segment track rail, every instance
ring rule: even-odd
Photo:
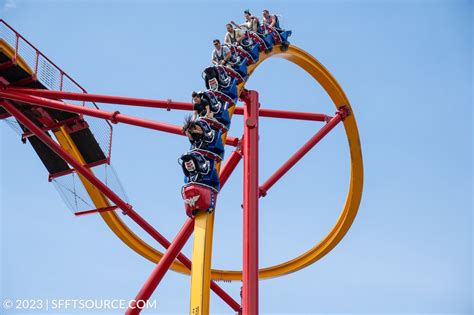
[[[313,263],[325,255],[338,244],[347,232],[356,216],[362,193],[363,179],[363,168],[361,148],[355,117],[348,100],[342,89],[329,71],[312,56],[296,46],[290,45],[286,52],[275,46],[273,51],[267,54],[260,52],[260,60],[255,64],[248,66],[249,77],[258,67],[265,60],[272,57],[284,58],[298,65],[311,75],[327,92],[337,109],[346,108],[350,113],[343,122],[350,149],[351,161],[351,174],[349,191],[340,216],[328,234],[318,243],[307,251],[295,258],[277,265],[261,268],[259,272],[259,278],[263,279],[281,276],[296,271]],[[130,230],[115,212],[104,212],[100,214],[114,233],[133,250],[149,260],[156,263],[161,259],[163,253],[148,244]],[[237,281],[242,279],[242,272],[238,270],[211,269],[211,279],[218,280]],[[174,261],[170,267],[175,271],[186,274],[191,273],[180,261]],[[238,86],[239,95],[244,87],[244,83]]]

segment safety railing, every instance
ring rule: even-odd
[[[31,71],[33,80],[38,80],[46,89],[72,92],[87,93],[87,91],[69,75],[59,67],[32,44],[2,19],[0,19],[0,37],[10,46],[14,49],[13,61],[17,63],[19,58],[24,61]],[[110,161],[112,142],[112,135],[113,129],[111,124],[107,121],[103,120],[93,121],[88,119],[91,131],[95,135],[100,146],[107,157],[107,161]],[[72,101],[69,103],[76,103],[77,105],[88,106],[99,108],[95,102],[76,102]]]
[[[14,64],[24,64],[28,67],[27,71],[31,73],[31,77],[23,83],[37,81],[43,85],[46,89],[69,92],[86,93],[88,92],[70,76],[40,51],[32,44],[2,19],[0,19],[0,39],[2,40],[14,50],[12,60]],[[112,125],[108,121],[101,119],[87,116],[86,120],[93,135],[106,157],[106,159],[89,166],[99,179],[116,192],[121,197],[128,202],[128,199],[121,183],[110,162],[113,130]],[[77,214],[89,209],[96,208],[88,192],[85,188],[76,172],[72,170],[61,174],[50,174],[48,179],[53,183],[67,206],[72,212]],[[1,120],[6,122],[12,129],[23,136],[26,136],[24,132],[17,121],[12,116]],[[75,101],[68,101],[68,103],[99,109],[95,102]],[[20,85],[18,81],[16,85]]]

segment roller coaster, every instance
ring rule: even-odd
[[[287,41],[292,32],[267,28],[260,35],[247,31],[244,45],[231,47],[234,62],[229,66],[211,66],[203,72],[206,89],[201,95],[205,96],[213,107],[213,118],[194,116],[193,122],[201,132],[201,139],[195,142],[191,136],[191,147],[180,158],[185,181],[182,191],[187,218],[172,242],[168,240],[139,214],[129,202],[111,165],[113,125],[123,123],[185,137],[182,127],[123,114],[118,111],[102,111],[96,103],[136,106],[193,112],[194,103],[91,94],[3,20],[0,21],[0,118],[16,130],[24,143],[29,143],[49,173],[48,181],[53,182],[67,205],[77,216],[93,214],[100,215],[112,232],[135,252],[157,265],[127,310],[125,314],[139,314],[169,269],[191,276],[189,314],[209,314],[211,290],[226,302],[233,311],[239,314],[258,314],[258,280],[286,275],[311,265],[332,250],[347,233],[357,213],[362,194],[363,180],[363,165],[360,141],[354,113],[343,90],[327,69],[308,53]],[[259,201],[296,163],[341,122],[344,128],[350,150],[351,165],[349,190],[341,213],[333,227],[323,239],[301,255],[280,264],[259,269],[258,254],[258,213]],[[283,58],[302,68],[326,91],[336,108],[335,115],[261,108],[257,91],[246,89],[246,83],[260,64],[271,57]],[[212,241],[218,194],[241,160],[243,160],[243,270],[223,270],[211,268]],[[306,143],[263,183],[259,184],[258,166],[259,156],[259,120],[263,117],[320,122],[324,124]],[[145,242],[122,221],[119,214],[129,217],[164,248],[163,253]],[[217,284],[219,280],[242,281],[241,302],[236,301]],[[244,133],[242,137],[228,136],[233,115],[244,115]],[[180,252],[193,233],[194,237],[192,260]],[[225,146],[234,148],[224,161]]]

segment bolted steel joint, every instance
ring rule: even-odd
[[[350,110],[346,105],[342,105],[344,106],[339,107],[337,113],[336,111],[336,116],[337,114],[341,115],[342,120],[344,120],[346,117],[350,115]]]
[[[120,111],[114,111],[111,115],[109,119],[112,122],[110,123],[116,124],[118,123],[116,119],[117,115],[120,114]]]

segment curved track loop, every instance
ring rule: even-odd
[[[324,66],[319,63],[315,58],[300,48],[290,45],[287,51],[282,51],[279,46],[274,47],[272,52],[268,53],[261,52],[259,61],[255,64],[248,66],[249,77],[263,61],[271,57],[277,57],[286,59],[298,65],[308,73],[324,88],[337,108],[344,106],[350,109],[350,115],[343,121],[350,149],[351,163],[350,186],[344,207],[336,223],[324,239],[306,252],[291,260],[280,264],[260,269],[259,274],[260,279],[276,277],[291,273],[306,267],[321,258],[333,249],[347,233],[357,213],[361,198],[363,182],[363,166],[360,142],[355,118],[347,98],[343,91],[335,79]],[[125,224],[116,212],[101,212],[100,214],[110,229],[128,246],[143,257],[155,263],[161,259],[163,253],[146,243]],[[242,280],[242,272],[237,270],[225,270],[211,269],[211,278],[215,280]],[[189,275],[190,271],[179,261],[174,261],[171,267],[174,271]],[[13,54],[8,44],[0,42],[0,46],[6,51]],[[19,55],[19,62],[26,71],[32,72]],[[244,87],[245,82],[238,86],[239,96]]]
[[[271,57],[277,57],[286,59],[298,65],[314,78],[326,90],[337,109],[345,105],[350,111],[350,115],[343,121],[350,149],[351,163],[350,186],[344,207],[336,223],[324,239],[306,252],[295,258],[284,263],[260,269],[259,274],[260,279],[276,277],[291,273],[301,269],[317,261],[333,249],[347,233],[357,213],[361,198],[363,182],[363,166],[360,142],[356,121],[348,100],[342,89],[329,71],[312,56],[300,48],[290,45],[287,51],[283,51],[278,47],[274,47],[272,52],[266,54],[262,52],[258,63],[248,66],[249,77],[263,61]],[[143,241],[125,225],[115,212],[100,213],[102,217],[117,236],[135,251],[144,257],[156,263],[160,260],[163,254]],[[225,270],[211,269],[211,278],[217,280],[242,280],[242,272],[237,270]],[[175,271],[186,274],[190,274],[189,270],[178,261],[174,261],[171,268]],[[239,95],[244,87],[243,83],[239,87]]]

